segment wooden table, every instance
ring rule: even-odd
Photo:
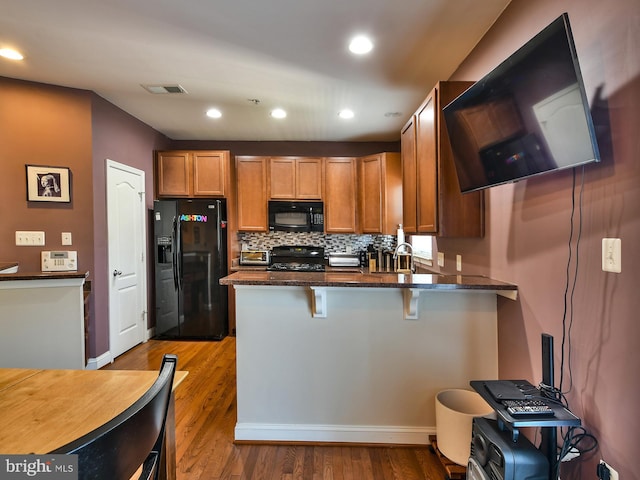
[[[25,369],[0,369],[0,454],[45,454],[89,432],[118,415],[142,396],[158,377],[158,371],[116,370],[47,370]],[[172,394],[166,429],[166,466],[164,478],[175,479],[175,422],[174,399]],[[188,372],[177,371],[174,380],[174,389],[186,376]]]

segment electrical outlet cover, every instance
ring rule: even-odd
[[[602,460],[600,460],[600,464],[604,465],[609,471],[609,480],[619,480],[619,476],[617,471],[615,470],[608,464]]]
[[[606,272],[621,273],[621,239],[617,238],[602,238],[602,270]]]

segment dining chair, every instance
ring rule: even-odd
[[[128,480],[142,468],[142,472],[138,479],[158,479],[164,444],[164,433],[166,420],[177,362],[177,356],[165,353],[158,377],[152,386],[133,404],[110,421],[79,438],[51,452],[55,454],[78,454],[78,480],[95,480],[99,479],[118,480]]]

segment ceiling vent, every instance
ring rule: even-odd
[[[142,85],[146,90],[153,94],[184,94],[188,93],[182,86],[178,85]]]

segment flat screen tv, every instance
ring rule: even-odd
[[[600,161],[599,153],[590,112],[567,13],[558,18],[483,78],[474,84],[444,108],[444,117],[452,148],[454,161],[461,191],[465,193],[519,180],[532,176]]]

